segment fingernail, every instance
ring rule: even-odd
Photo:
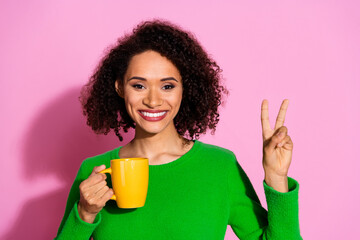
[[[279,137],[283,137],[285,133],[282,131],[281,130],[278,134]]]

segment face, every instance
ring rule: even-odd
[[[120,86],[117,80],[115,86],[120,96],[124,99],[127,111],[136,124],[136,131],[143,131],[147,133],[156,134],[162,132],[167,132],[172,133],[175,129],[173,121],[180,107],[182,98],[182,82],[180,73],[174,64],[165,57],[154,51],[150,50],[136,55],[131,58],[128,68],[124,76],[123,87]]]

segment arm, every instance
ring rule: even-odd
[[[268,208],[268,212],[262,207],[258,197],[248,177],[237,161],[235,157],[232,164],[228,170],[228,190],[230,202],[230,210],[228,223],[232,228],[238,239],[247,240],[259,239],[266,240],[274,239],[279,240],[298,240],[302,239],[299,228],[298,207],[298,196],[299,186],[296,180],[288,177],[288,182],[289,192],[283,193],[275,190],[267,185],[265,181],[263,182]]]
[[[65,212],[63,218],[59,227],[57,235],[54,239],[75,239],[82,240],[80,239],[88,240],[91,236],[96,227],[100,224],[101,220],[101,213],[97,214],[96,218],[92,224],[86,222],[81,219],[78,212],[78,204],[80,193],[79,186],[81,182],[85,180],[88,176],[84,162],[83,162],[78,172],[70,191],[67,201]]]

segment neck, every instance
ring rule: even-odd
[[[155,134],[146,132],[139,128],[135,127],[135,135],[134,139],[130,143],[134,149],[137,149],[138,153],[145,156],[151,156],[163,152],[172,152],[178,150],[180,147],[182,150],[185,140],[182,136],[177,133],[175,126],[172,123],[166,130]]]

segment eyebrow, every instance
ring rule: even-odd
[[[172,77],[166,77],[168,78],[163,78],[159,81],[161,81],[173,80],[177,82],[179,81]],[[133,79],[136,79],[146,81],[146,79],[141,77],[133,76],[135,77],[131,77],[131,78],[127,80],[129,81]]]

